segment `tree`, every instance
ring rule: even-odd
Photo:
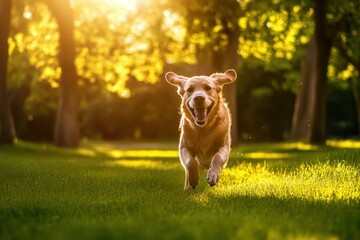
[[[326,1],[319,0],[315,0],[314,13],[315,29],[302,70],[299,92],[296,99],[293,118],[291,136],[292,140],[302,140],[321,143],[325,141],[325,122],[327,69],[330,55],[331,45],[331,39],[327,34],[328,24],[326,18]]]
[[[220,21],[222,28],[221,34],[225,36],[227,44],[225,44],[225,48],[222,54],[222,65],[217,65],[216,60],[217,54],[213,54],[215,66],[214,64],[213,68],[222,72],[230,68],[238,68],[239,59],[238,50],[239,46],[240,28],[238,22],[240,15],[241,10],[237,1],[231,1],[224,5],[220,1],[217,6],[223,6],[224,8],[220,16]],[[228,101],[229,106],[231,110],[232,121],[231,130],[232,144],[239,144],[238,118],[237,89],[237,85],[233,86],[224,86],[224,94]]]
[[[239,56],[238,57],[239,38],[240,32],[238,24],[233,24],[231,29],[230,24],[226,24],[225,30],[225,34],[227,35],[228,40],[228,44],[225,51],[224,56],[225,59],[223,67],[221,71],[233,67],[238,68]],[[238,144],[239,142],[238,116],[237,91],[237,86],[230,87],[230,86],[224,87],[224,93],[227,98],[229,102],[229,106],[232,110],[231,114],[232,118],[232,126],[231,124],[232,130],[231,134],[233,144]]]
[[[194,47],[197,60],[197,74],[208,74],[216,72],[222,72],[230,68],[238,69],[239,57],[238,52],[240,31],[238,21],[241,13],[240,4],[236,1],[225,1],[213,0],[205,3],[195,1],[183,0],[178,3],[183,10],[187,22],[188,42],[187,44]],[[238,135],[237,102],[237,86],[224,86],[224,94],[230,108],[232,117],[232,143],[237,144],[239,139]]]
[[[356,85],[356,77],[359,78],[360,68],[360,46],[359,42],[360,28],[360,14],[358,10],[360,6],[360,1],[351,1],[344,10],[347,13],[343,15],[340,23],[345,31],[335,37],[334,44],[336,49],[342,57],[347,63],[346,70],[344,70],[348,73],[344,75],[347,77],[343,80],[347,80],[355,101],[357,115],[358,125],[358,134],[360,134],[360,95],[358,87]]]
[[[72,12],[70,4],[68,0],[49,0],[48,3],[49,8],[58,23],[59,37],[59,50],[58,57],[62,72],[61,74],[60,89],[58,104],[57,115],[55,126],[54,140],[56,145],[62,147],[75,147],[78,145],[80,136],[79,127],[79,90],[77,80],[77,74],[75,64],[74,65],[75,55],[74,26]]]
[[[7,74],[8,52],[8,41],[10,29],[11,8],[12,2],[11,0],[2,0],[0,3],[0,58],[0,143],[13,143],[15,137],[15,133],[12,116],[10,110],[10,106],[7,88]]]
[[[316,45],[314,40],[310,40],[314,30],[314,10],[312,2],[301,0],[274,0],[262,2],[247,0],[238,1],[232,0],[193,1],[189,0],[169,1],[151,1],[139,2],[107,1],[99,5],[99,1],[77,0],[71,1],[72,11],[68,8],[65,13],[68,22],[73,17],[77,52],[75,61],[76,69],[75,74],[68,74],[60,69],[66,67],[60,57],[65,58],[63,53],[58,54],[65,44],[57,44],[65,39],[62,35],[58,41],[59,33],[71,37],[71,34],[63,34],[66,30],[61,30],[62,16],[53,18],[54,12],[64,11],[57,7],[65,3],[46,0],[53,5],[50,12],[44,1],[30,0],[13,2],[13,12],[9,50],[10,57],[7,81],[13,107],[19,97],[18,90],[26,88],[27,91],[19,111],[23,111],[23,118],[28,130],[23,134],[18,130],[19,137],[40,137],[39,131],[46,131],[45,138],[49,140],[54,136],[52,132],[56,109],[58,112],[58,123],[61,115],[65,117],[56,106],[65,105],[75,106],[64,103],[78,94],[76,81],[66,76],[77,75],[81,96],[81,120],[83,125],[89,119],[91,106],[97,105],[98,112],[103,111],[103,104],[109,104],[104,96],[111,95],[113,99],[121,98],[121,102],[132,101],[142,94],[137,94],[129,79],[146,83],[146,88],[151,88],[152,84],[163,78],[162,73],[166,70],[177,69],[185,74],[208,74],[236,67],[244,80],[238,82],[238,87],[233,86],[223,87],[232,112],[234,129],[238,122],[242,121],[252,127],[242,127],[239,132],[244,128],[243,138],[255,140],[260,131],[265,135],[271,132],[280,132],[277,139],[287,136],[290,127],[292,110],[290,110],[300,77],[300,63],[304,56],[309,42],[308,57],[314,60],[304,61],[303,75],[307,72],[309,78],[315,78],[314,67]],[[358,28],[352,24],[359,21],[358,4],[356,0],[335,0],[327,2],[327,35],[333,36],[332,26],[344,16],[347,20],[340,25],[340,34],[336,34],[332,52],[329,71],[335,68],[334,73],[328,76],[333,81],[339,81],[338,74],[348,66],[346,54],[354,60],[358,60]],[[247,92],[246,97],[252,98],[251,107],[258,109],[265,105],[256,105],[254,101],[262,101],[268,103],[263,97],[267,94],[261,86],[268,87],[277,99],[281,99],[277,91],[287,92],[287,108],[267,104],[265,110],[253,111],[236,120],[236,113],[241,114],[242,109],[238,109],[234,103],[238,93]],[[302,127],[307,128],[311,105],[310,101],[310,92],[315,91],[311,81],[302,81],[303,85],[310,84],[303,92],[307,103],[302,105],[306,115]],[[275,128],[267,116],[274,111],[286,112],[278,123],[283,128]],[[359,89],[357,76],[351,73],[350,78]],[[145,113],[138,111],[137,119],[146,118]],[[69,93],[69,89],[76,92],[66,97],[61,97],[65,92]],[[247,89],[247,85],[239,85],[246,82],[251,83],[252,89]],[[345,51],[345,56],[337,46],[338,42]],[[65,134],[65,127],[61,128],[57,125],[57,129]],[[108,115],[104,114],[102,122],[106,123]],[[19,117],[13,112],[17,125]],[[23,9],[19,8],[15,4],[23,4]],[[143,125],[141,129],[147,129],[149,125]],[[45,128],[43,122],[51,123]],[[135,123],[138,129],[142,122]],[[245,103],[243,109],[250,109]],[[237,130],[233,130],[232,134],[238,134]],[[304,70],[308,64],[308,71]],[[234,143],[237,137],[233,136]]]
[[[341,38],[339,36],[342,32],[354,34],[358,34],[358,28],[351,29],[348,24],[345,24],[348,15],[352,15],[352,9],[357,9],[352,1],[348,4],[341,3],[341,5],[336,2],[331,5],[326,1],[322,0],[314,0],[314,20],[315,24],[313,37],[310,44],[302,69],[299,91],[296,99],[293,117],[291,135],[292,140],[308,141],[310,142],[321,143],[325,141],[326,105],[326,97],[327,71],[331,52],[331,48],[335,45],[345,59],[356,66],[357,65],[347,53],[343,47]],[[332,15],[334,20],[331,22],[326,18],[330,7],[335,7],[336,9]],[[354,96],[357,97],[355,92]],[[345,36],[343,39],[347,39]]]

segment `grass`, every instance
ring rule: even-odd
[[[327,145],[319,146],[300,143],[285,143],[244,145],[233,149],[228,167],[223,171],[220,183],[211,189],[205,182],[205,172],[201,174],[200,186],[194,191],[183,192],[183,183],[184,173],[177,158],[176,146],[170,145],[149,146],[143,149],[136,145],[114,145],[102,143],[85,143],[78,150],[63,150],[47,145],[20,142],[13,146],[0,146],[0,239],[7,239],[332,239],[360,239],[360,151],[358,142],[345,142],[329,141]]]

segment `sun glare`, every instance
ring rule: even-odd
[[[135,11],[136,9],[137,4],[137,0],[106,0],[104,1],[109,4],[120,5],[118,6],[126,8],[129,11]]]

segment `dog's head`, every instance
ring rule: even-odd
[[[211,116],[221,97],[222,86],[229,83],[233,82],[237,77],[236,73],[233,69],[229,69],[224,73],[216,73],[209,76],[195,76],[190,78],[178,75],[172,72],[166,73],[165,78],[170,84],[178,87],[178,93],[182,98],[183,110],[188,118],[192,118],[196,125],[200,126],[204,126],[207,122],[209,116]]]

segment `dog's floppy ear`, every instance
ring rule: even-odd
[[[232,69],[228,69],[225,73],[216,73],[211,75],[210,77],[214,79],[215,83],[216,83],[220,85],[228,84],[233,82],[237,77],[236,71]]]
[[[188,79],[187,77],[182,76],[178,75],[173,72],[167,72],[165,76],[166,81],[170,84],[178,87],[178,93],[181,95],[183,95],[184,91],[183,89],[185,84]]]

